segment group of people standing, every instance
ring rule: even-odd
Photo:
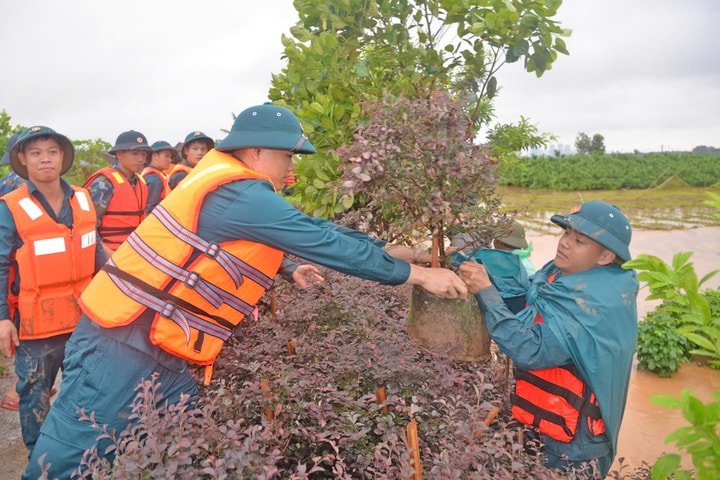
[[[162,140],[149,145],[145,135],[135,130],[130,130],[120,134],[109,152],[115,158],[112,165],[98,170],[86,182],[84,186],[90,194],[98,217],[98,233],[108,256],[114,251],[152,210],[186,177],[189,172],[214,145],[214,140],[200,131],[194,131],[188,134],[181,149],[182,158],[177,162],[178,153],[174,146]]]
[[[30,453],[25,480],[42,476],[41,458],[50,478],[70,478],[88,448],[106,451],[91,423],[79,421],[79,411],[94,412],[95,421],[119,432],[127,426],[135,386],[155,374],[164,401],[177,402],[181,395],[197,395],[198,389],[187,362],[211,367],[223,344],[273,283],[276,273],[304,288],[323,280],[315,266],[291,263],[287,254],[354,276],[390,285],[413,284],[443,298],[464,298],[468,292],[475,294],[486,315],[491,338],[526,371],[574,365],[585,390],[578,395],[596,407],[578,410],[578,420],[558,443],[573,446],[563,449],[548,439],[551,466],[597,460],[605,474],[612,460],[627,389],[628,357],[632,356],[634,294],[638,293],[634,273],[620,268],[621,260],[629,260],[630,225],[618,209],[602,202],[583,204],[577,211],[551,220],[564,229],[555,259],[531,276],[525,273],[526,305],[517,314],[506,309],[502,285],[478,260],[462,262],[458,274],[446,268],[428,268],[413,263],[417,252],[302,213],[277,194],[292,176],[294,155],[317,152],[293,113],[285,108],[267,103],[250,107],[237,116],[227,137],[216,143],[199,131],[189,134],[182,149],[182,160],[172,166],[176,150],[166,141],[149,145],[144,135],[132,130],[120,134],[111,150],[116,162],[92,175],[83,188],[70,185],[61,177],[73,164],[74,152],[71,140],[44,125],[22,131],[8,151],[10,165],[23,182],[0,199],[0,351],[9,357],[17,347],[15,362],[23,438]],[[546,436],[548,419],[527,407],[526,422]],[[59,396],[50,408],[51,389],[59,369],[63,370]],[[583,297],[582,306],[571,301]]]
[[[166,141],[158,141],[150,146],[142,133],[132,130],[121,133],[109,153],[114,156],[113,164],[94,173],[81,188],[69,185],[61,176],[70,169],[74,159],[74,147],[67,137],[46,126],[33,126],[9,138],[1,164],[12,165],[12,171],[0,180],[0,219],[3,244],[0,255],[11,262],[0,270],[0,290],[7,293],[7,300],[0,303],[0,319],[11,320],[0,324],[0,350],[10,357],[18,347],[15,366],[18,381],[2,400],[1,407],[20,412],[23,439],[27,449],[32,450],[56,389],[53,384],[64,357],[65,344],[81,315],[75,299],[115,250],[169,192],[169,177],[176,186],[215,142],[199,130],[189,133],[181,150],[182,161],[176,162],[177,150]]]
[[[120,134],[110,152],[115,159],[113,165],[97,170],[82,188],[68,185],[61,177],[73,164],[74,148],[67,137],[45,126],[35,126],[9,137],[2,164],[12,165],[12,172],[0,180],[0,191],[8,211],[0,207],[4,243],[0,250],[11,262],[0,281],[7,284],[8,300],[0,303],[0,318],[14,319],[17,313],[19,322],[0,322],[1,337],[10,336],[10,342],[2,341],[2,352],[12,354],[13,347],[19,347],[15,368],[20,379],[2,399],[2,407],[20,412],[24,444],[31,450],[39,434],[39,428],[50,405],[49,398],[56,393],[54,382],[64,356],[65,343],[80,314],[75,299],[90,279],[142,220],[169,193],[168,174],[178,183],[215,142],[200,131],[190,132],[182,148],[183,162],[174,162],[178,152],[168,142],[160,141],[149,146],[144,134],[131,130]],[[86,243],[74,250],[63,227]],[[62,163],[37,161],[37,165],[29,160],[62,157]],[[55,252],[39,246],[53,244],[63,252]],[[22,276],[18,275],[18,264],[22,264]],[[64,326],[52,325],[64,321]]]

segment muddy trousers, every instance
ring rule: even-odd
[[[41,461],[48,472],[48,478],[70,479],[74,471],[78,470],[85,451],[95,447],[102,457],[110,444],[108,440],[97,441],[101,432],[88,421],[80,419],[81,410],[88,414],[94,411],[96,424],[107,425],[108,431],[115,430],[117,437],[129,424],[130,406],[136,394],[136,387],[156,373],[161,384],[158,390],[169,403],[178,403],[181,394],[197,395],[198,391],[194,378],[186,367],[173,370],[167,368],[155,358],[142,350],[129,345],[126,338],[117,338],[122,329],[102,329],[83,316],[67,344],[60,392],[43,424],[39,437],[22,478],[26,480],[35,480],[42,475]]]
[[[28,450],[32,451],[39,435],[41,426],[50,408],[50,391],[56,379],[63,362],[65,345],[71,334],[67,334],[45,339],[21,341],[17,349],[14,365],[17,378],[16,390],[19,396],[19,415],[23,441]]]

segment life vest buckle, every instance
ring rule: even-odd
[[[213,259],[216,259],[219,254],[221,250],[220,246],[216,243],[209,243],[204,253],[209,257]]]
[[[188,274],[185,279],[183,283],[188,287],[192,289],[194,289],[200,279],[200,275],[196,272],[188,272]]]
[[[177,307],[174,303],[170,302],[166,302],[163,306],[162,310],[160,311],[160,315],[166,318],[172,318],[172,317],[175,312],[177,308]]]

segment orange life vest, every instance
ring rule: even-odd
[[[88,193],[83,189],[73,186],[74,194],[70,199],[73,216],[73,227],[69,228],[53,219],[29,192],[26,184],[3,197],[12,215],[20,238],[24,243],[16,252],[18,275],[21,280],[18,301],[20,324],[19,339],[39,339],[72,332],[81,314],[77,299],[92,277],[95,266],[96,232],[96,214]]]
[[[195,168],[190,166],[181,161],[174,165],[168,177],[168,182],[170,183],[174,175],[179,174],[177,173],[183,172],[187,175]],[[184,178],[174,187],[175,189]],[[170,187],[172,191],[172,189],[174,188]]]
[[[212,150],[181,184],[157,207],[117,251],[86,289],[80,300],[81,306],[91,319],[103,327],[112,328],[130,324],[148,309],[155,312],[150,334],[151,341],[173,355],[201,365],[210,365],[233,330],[253,309],[258,300],[272,284],[282,261],[283,252],[263,244],[245,240],[228,241],[220,244],[208,242],[197,235],[199,215],[206,195],[224,184],[249,179],[268,179],[246,167],[232,156]]]
[[[145,218],[145,209],[147,202],[147,187],[143,178],[139,175],[134,187],[122,173],[113,167],[105,167],[95,172],[83,186],[87,189],[98,176],[103,175],[111,182],[114,190],[113,196],[109,203],[98,228],[98,233],[104,245],[114,251],[140,223]]]
[[[12,320],[14,319],[16,308],[17,310],[18,299],[17,295],[13,292],[13,288],[12,288],[16,278],[16,270],[17,268],[14,254],[11,260],[12,262],[8,269],[8,282],[7,280],[8,288],[7,303],[9,314],[8,318]],[[1,194],[0,198],[2,198]]]
[[[153,174],[157,175],[160,179],[162,181],[163,187],[160,197],[160,201],[163,199],[169,194],[170,190],[168,183],[168,178],[165,173],[161,170],[151,165],[147,165],[141,173],[142,179],[146,179],[148,175]]]
[[[515,368],[516,381],[514,394],[512,398],[512,415],[521,423],[535,427],[541,433],[561,442],[570,442],[575,436],[582,418],[586,419],[590,433],[597,436],[606,432],[597,399],[574,365],[569,365],[529,371]],[[539,312],[534,319],[534,323],[545,323]],[[554,274],[548,277],[550,283],[556,278]]]
[[[16,279],[16,272],[17,266],[15,261],[15,257],[13,256],[11,265],[8,270],[8,291],[7,302],[9,314],[9,319],[13,321],[18,304],[18,297],[13,291],[13,285]]]

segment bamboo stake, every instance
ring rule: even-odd
[[[491,424],[500,412],[500,408],[495,405],[488,413],[482,423],[487,427]],[[481,437],[488,428],[484,428],[483,429],[479,429],[474,432],[474,436],[477,438]]]
[[[270,406],[272,395],[270,387],[270,381],[266,378],[261,378],[261,392],[264,397],[269,400],[266,401],[268,402],[264,402],[263,409],[265,419],[269,422],[273,421],[274,417],[273,409]]]
[[[420,460],[419,441],[418,439],[417,424],[414,418],[407,426],[408,445],[412,452],[410,452],[415,472],[412,477],[413,480],[422,480],[422,465]]]
[[[503,392],[504,396],[508,395],[510,379],[510,369],[511,361],[509,357],[506,357],[505,369],[504,373],[504,377]]]
[[[437,232],[433,232],[432,238],[431,257],[431,268],[440,268],[440,262],[439,258],[440,252],[440,240],[439,236]]]
[[[270,309],[272,321],[275,323],[278,323],[277,310],[277,301],[275,293],[274,292],[270,294]]]
[[[496,406],[495,405],[488,413],[486,417],[483,421],[484,425],[488,427],[489,427],[491,423],[492,423],[499,413],[500,412],[500,408]]]
[[[383,404],[386,400],[386,391],[384,387],[379,387],[376,391],[376,400],[378,404]],[[386,404],[382,408],[383,413],[388,413],[389,410]]]

